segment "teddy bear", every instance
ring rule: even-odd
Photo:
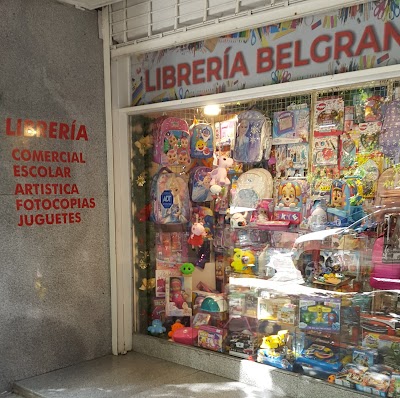
[[[230,181],[228,177],[227,176],[228,172],[227,169],[233,165],[233,159],[225,156],[220,156],[218,159],[218,164],[217,168],[212,170],[209,174],[211,178],[210,184],[211,188],[216,185],[222,187],[220,186],[230,185]]]

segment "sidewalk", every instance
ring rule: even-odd
[[[21,381],[15,383],[15,392],[23,397],[60,398],[129,398],[133,397],[152,398],[172,397],[193,398],[221,397],[232,398],[276,398],[281,397],[263,389],[163,360],[145,355],[137,352],[131,352],[123,356],[108,356]],[[6,398],[18,398],[11,395]]]

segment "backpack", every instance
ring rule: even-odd
[[[252,163],[261,161],[263,158],[268,159],[270,154],[272,140],[271,133],[271,126],[270,122],[261,112],[254,110],[249,110],[239,114],[238,117],[233,155],[233,159],[238,162],[247,163]]]
[[[203,166],[197,166],[191,170],[189,179],[190,197],[193,202],[204,202],[212,200],[212,194],[210,190],[210,185],[211,177],[209,174],[212,170],[211,168]]]
[[[255,209],[261,200],[267,198],[272,198],[273,194],[273,179],[269,171],[261,168],[254,168],[240,175],[236,182],[232,198],[231,207],[238,207],[251,208]]]
[[[279,221],[288,221],[292,224],[299,225],[302,221],[303,217],[304,205],[306,200],[307,184],[305,180],[291,180],[283,180],[279,183],[277,203],[275,207],[275,219]]]
[[[164,166],[174,166],[181,165],[186,166],[190,164],[190,141],[189,128],[187,122],[182,119],[174,117],[167,117],[163,116],[155,121],[153,128],[153,140],[154,144],[153,161]]]
[[[380,176],[378,180],[377,188],[374,205],[376,206],[400,206],[400,171],[397,171],[393,166],[383,172]]]
[[[190,130],[190,136],[191,134],[190,143],[190,153],[192,158],[199,159],[205,159],[213,157],[214,133],[211,125],[207,123],[199,123],[192,126]]]
[[[186,181],[181,177],[172,172],[166,168],[162,168],[153,178],[150,192],[152,207],[151,220],[157,224],[183,224],[189,222],[190,218],[190,205],[188,185]]]
[[[394,156],[399,152],[400,148],[399,144],[400,142],[400,99],[392,101],[387,107],[384,114],[384,120],[381,134],[379,138],[379,143],[381,147],[383,154],[390,157]]]
[[[386,290],[400,290],[400,260],[399,258],[398,263],[384,262],[385,246],[385,239],[383,236],[377,238],[373,246],[372,253],[372,262],[373,266],[370,275],[370,283],[371,287],[375,289]]]

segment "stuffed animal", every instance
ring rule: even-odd
[[[157,335],[159,335],[165,332],[166,330],[166,329],[163,325],[162,327],[162,323],[160,319],[156,319],[152,321],[152,325],[148,327],[148,329],[149,333],[156,336]]]
[[[204,238],[207,234],[205,230],[205,228],[203,224],[199,222],[194,222],[191,228],[191,234],[188,240],[188,244],[192,245],[193,250],[196,246],[198,247],[202,246]]]
[[[230,218],[230,223],[231,227],[235,228],[236,227],[243,227],[247,225],[247,220],[246,218],[248,213],[246,212],[244,213],[234,213]]]
[[[216,185],[220,186],[229,185],[230,185],[230,181],[228,177],[227,176],[228,172],[227,169],[233,165],[233,159],[225,156],[220,156],[218,159],[218,164],[217,168],[212,170],[210,173],[211,179],[210,184],[211,188]]]
[[[234,252],[233,259],[231,266],[234,270],[234,272],[246,274],[253,274],[252,268],[255,266],[255,257],[253,253],[249,250],[243,250],[239,248],[234,248]]]

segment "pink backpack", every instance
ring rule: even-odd
[[[384,236],[377,238],[374,244],[372,252],[372,259],[373,267],[370,274],[370,283],[371,287],[375,289],[386,290],[400,290],[400,263],[395,263],[383,262],[384,252]]]
[[[153,132],[154,149],[153,152],[153,161],[164,166],[175,166],[179,165],[183,166],[187,166],[191,163],[190,154],[190,141],[189,128],[187,122],[182,119],[174,117],[163,117],[158,118],[154,123]]]

